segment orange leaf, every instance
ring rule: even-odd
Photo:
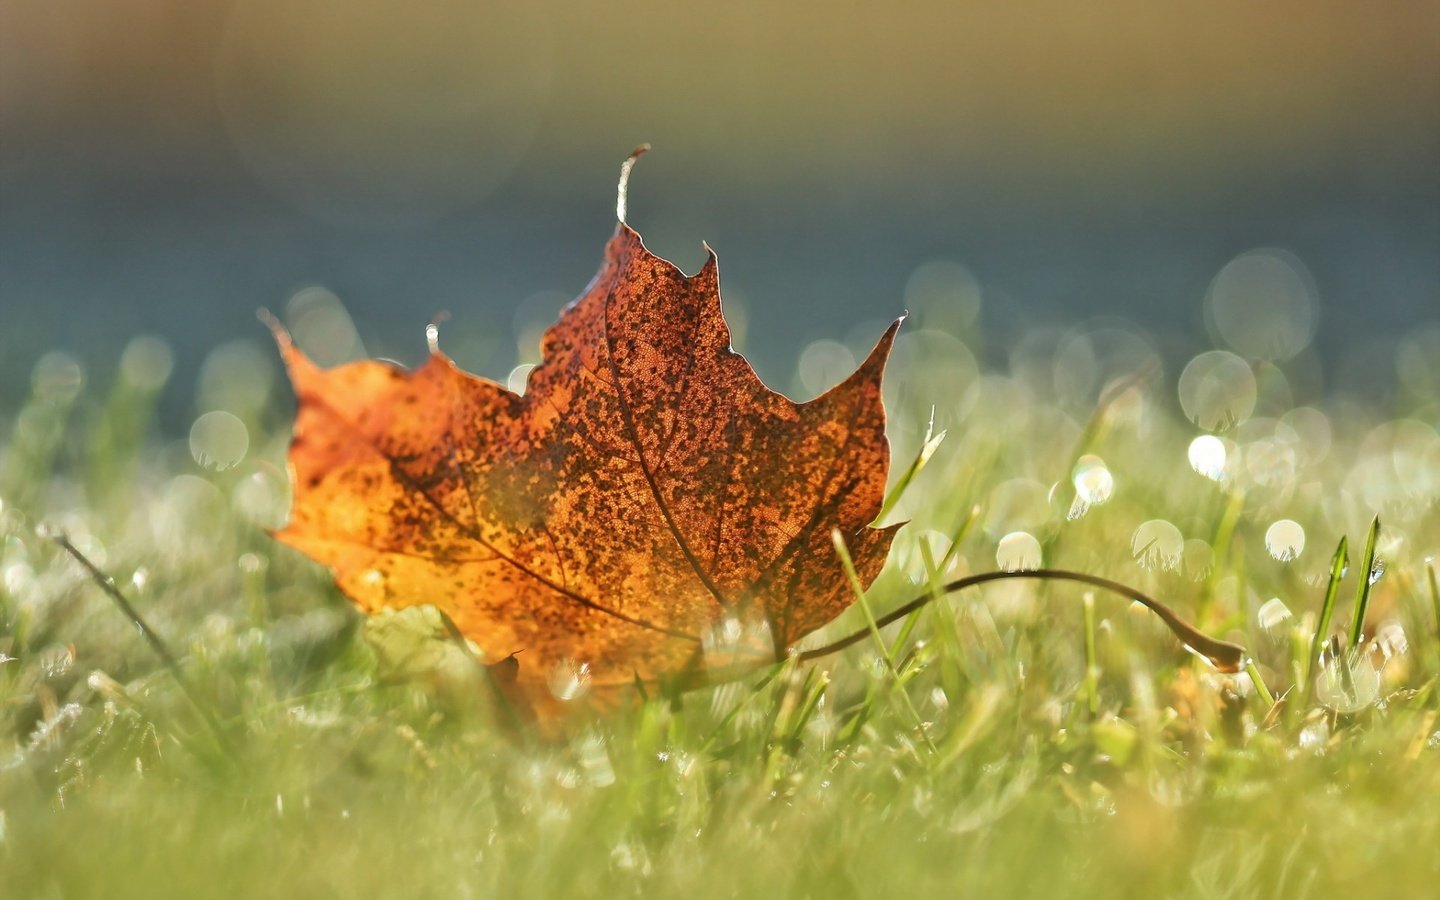
[[[533,691],[561,667],[586,664],[596,686],[705,677],[707,636],[727,621],[762,625],[770,643],[741,653],[750,665],[772,660],[848,606],[853,598],[831,544],[832,528],[846,534],[860,576],[868,585],[882,565],[895,529],[868,527],[881,508],[889,460],[879,382],[899,321],[852,376],[819,398],[800,405],[767,388],[729,344],[713,252],[693,277],[652,254],[623,219],[608,244],[599,274],[545,335],[543,357],[522,395],[461,370],[433,344],[429,360],[413,371],[375,360],[321,370],[276,326],[276,335],[300,402],[290,456],[296,493],[291,521],[276,537],[334,569],[340,588],[366,611],[431,603],[441,609],[494,661],[521,649],[519,681]]]

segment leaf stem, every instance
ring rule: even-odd
[[[628,182],[632,170],[638,158],[650,149],[650,144],[644,143],[635,148],[622,164],[619,178],[617,194],[617,218],[620,223],[625,224],[627,216]]]
[[[1073,581],[1105,589],[1139,602],[1155,613],[1188,648],[1209,660],[1220,671],[1234,673],[1241,670],[1246,656],[1245,648],[1240,645],[1212,638],[1186,622],[1167,606],[1134,588],[1103,577],[1059,569],[1036,569],[1017,571],[998,571],[975,574],[946,583],[941,590],[950,593],[994,581],[1020,579]],[[928,592],[868,623],[866,628],[820,647],[800,652],[799,659],[806,661],[830,655],[870,637],[873,629],[883,627],[908,615],[932,600],[937,594]]]

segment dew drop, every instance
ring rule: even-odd
[[[918,585],[928,583],[929,577],[925,562],[925,555],[921,548],[922,544],[927,545],[932,562],[939,567],[951,551],[951,541],[948,535],[933,529],[923,529],[907,534],[908,540],[897,540],[892,546],[896,562],[912,583]],[[945,563],[945,570],[939,573],[943,577],[958,570],[959,560],[957,555]]]
[[[143,391],[157,391],[168,380],[173,369],[174,358],[170,347],[161,337],[143,336],[131,340],[124,349],[120,362],[120,375],[127,383]]]
[[[1185,540],[1183,547],[1182,556],[1183,570],[1188,577],[1195,581],[1201,581],[1208,577],[1213,567],[1214,555],[1212,548],[1206,541],[1196,538]]]
[[[239,463],[244,457],[249,447],[248,431],[244,423],[234,414],[220,410],[205,413],[195,420],[190,431],[189,442],[192,455],[198,465],[213,470],[225,470]]]
[[[241,555],[236,562],[241,572],[251,575],[262,573],[268,566],[267,560],[263,557],[257,554],[248,552]]]
[[[1273,630],[1292,618],[1293,614],[1286,604],[1280,598],[1276,597],[1265,602],[1257,612],[1257,620],[1260,626],[1267,630]]]
[[[536,366],[532,364],[527,363],[518,365],[511,370],[506,380],[506,386],[511,392],[523,396],[527,388],[529,375]]]
[[[73,646],[67,645],[53,645],[41,651],[38,658],[40,669],[46,678],[58,678],[68,674],[75,661],[75,650]]]
[[[32,369],[32,389],[36,398],[44,401],[64,404],[73,401],[83,387],[84,381],[84,371],[81,365],[74,357],[62,352],[53,351],[41,356]]]
[[[1373,561],[1368,577],[1369,584],[1373,585],[1379,581],[1384,575],[1386,571],[1386,563],[1383,558],[1376,556]]]
[[[1165,520],[1156,519],[1143,522],[1132,535],[1131,548],[1132,554],[1141,566],[1149,569],[1174,570],[1179,566],[1184,554],[1184,537],[1177,527]]]
[[[1304,726],[1298,736],[1298,743],[1301,748],[1317,754],[1323,753],[1330,734],[1328,719],[1322,718]]]
[[[1045,485],[1033,479],[1019,478],[1005,481],[992,488],[987,498],[984,525],[986,532],[991,535],[1003,535],[1011,532],[1033,530],[1043,525],[1052,515],[1048,491]]]
[[[576,747],[576,756],[586,781],[594,787],[606,787],[615,783],[616,777],[604,740],[598,735],[592,733],[584,736]],[[582,664],[581,668],[585,669],[588,683],[588,667]],[[559,697],[563,700],[574,699],[569,697]]]
[[[238,513],[250,522],[261,527],[273,529],[283,526],[289,506],[288,481],[282,473],[270,467],[266,467],[252,473],[239,481],[235,486],[233,493],[234,506]]]
[[[1226,446],[1222,440],[1212,435],[1202,435],[1195,438],[1190,444],[1188,450],[1188,459],[1194,471],[1211,480],[1220,480],[1225,468],[1227,456]]]
[[[322,367],[330,367],[365,356],[364,350],[353,322],[339,297],[325,287],[311,286],[297,291],[287,303],[287,318],[291,324],[291,332],[296,344]]]
[[[1077,461],[1072,477],[1077,496],[1088,505],[1102,505],[1111,498],[1114,490],[1114,478],[1101,457],[1086,454]]]
[[[1379,628],[1375,640],[1376,645],[1386,660],[1396,657],[1402,656],[1408,652],[1409,648],[1408,638],[1402,626],[1394,620],[1383,623]]]
[[[274,351],[247,340],[237,340],[221,345],[210,352],[202,364],[197,387],[197,406],[202,409],[223,409],[247,414],[259,412],[268,403],[276,374],[273,359]]]
[[[848,347],[834,340],[822,339],[811,343],[801,353],[798,364],[798,380],[807,396],[817,396],[850,375],[856,367],[855,357]]]
[[[1280,360],[1290,359],[1308,345],[1315,331],[1315,282],[1302,262],[1291,253],[1274,248],[1264,248],[1242,254],[1227,264],[1212,281],[1204,306],[1208,323],[1226,344],[1247,357]]]
[[[1240,356],[1224,351],[1208,351],[1193,358],[1181,373],[1178,386],[1179,399],[1186,418],[1202,429],[1211,430],[1227,429],[1248,420],[1255,408],[1258,396],[1258,386],[1250,366]]]
[[[588,663],[566,659],[557,664],[552,671],[549,680],[549,688],[553,696],[564,702],[574,701],[584,696],[590,688],[591,672]]]
[[[970,271],[960,263],[938,258],[926,263],[917,268],[908,279],[904,291],[905,306],[917,313],[921,327],[956,334],[964,333],[972,324],[980,312],[982,301],[981,286]]]
[[[1042,551],[1039,541],[1028,532],[1018,531],[1006,534],[998,543],[996,554],[997,565],[1004,571],[1023,571],[1039,569],[1042,563]]]
[[[1293,561],[1304,552],[1306,537],[1303,527],[1293,520],[1282,519],[1273,523],[1267,530],[1265,537],[1265,545],[1272,557],[1283,562]]]

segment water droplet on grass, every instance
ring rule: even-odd
[[[1039,541],[1028,532],[1018,531],[1006,534],[998,543],[996,554],[997,565],[1004,571],[1021,571],[1039,569],[1042,564],[1042,551]]]
[[[1136,560],[1142,567],[1154,569],[1173,570],[1178,567],[1183,556],[1184,546],[1184,538],[1178,528],[1169,522],[1161,519],[1154,519],[1142,523],[1132,535],[1131,550]]]
[[[799,359],[797,377],[806,396],[818,396],[850,375],[857,365],[854,355],[845,345],[833,340],[823,339],[813,342],[804,348]]]
[[[245,424],[234,414],[220,410],[205,413],[195,420],[190,431],[189,443],[192,456],[198,465],[213,470],[223,470],[233,467],[243,459],[249,447],[249,435]]]
[[[1263,248],[1244,253],[1229,262],[1214,278],[1205,301],[1206,322],[1226,344],[1247,357],[1280,360],[1289,359],[1308,346],[1315,331],[1315,286],[1313,278],[1302,262],[1294,254],[1275,248]]]
[[[122,354],[119,368],[121,378],[131,385],[143,391],[155,391],[164,385],[172,372],[174,359],[170,346],[160,337],[142,336],[129,341]]]
[[[1306,536],[1303,527],[1293,520],[1282,519],[1273,523],[1267,530],[1265,537],[1265,545],[1272,557],[1283,562],[1294,560],[1302,554],[1305,548]]]
[[[248,521],[261,527],[275,529],[283,526],[287,518],[290,503],[288,478],[278,469],[263,462],[259,468],[236,483],[232,496],[235,509]]]
[[[1214,554],[1212,549],[1206,541],[1196,538],[1185,540],[1183,547],[1182,559],[1183,569],[1186,575],[1197,582],[1202,580],[1209,576],[1214,563]]]
[[[1288,607],[1280,598],[1276,597],[1265,602],[1259,609],[1257,613],[1257,619],[1260,626],[1267,630],[1273,630],[1294,616]]]
[[[294,341],[320,366],[329,367],[363,357],[365,353],[352,320],[339,297],[325,287],[311,286],[299,290],[288,301],[286,311]]]
[[[208,354],[201,367],[197,395],[197,406],[202,409],[221,409],[249,414],[260,412],[269,401],[276,374],[273,349],[261,346],[249,340],[235,340],[217,347]]]
[[[1221,430],[1230,428],[1249,419],[1255,408],[1258,396],[1257,382],[1248,363],[1237,355],[1223,351],[1208,351],[1193,358],[1180,375],[1178,387],[1180,403],[1187,419],[1205,430]]]
[[[574,701],[584,696],[589,690],[591,678],[591,671],[588,663],[566,659],[557,664],[551,674],[549,681],[549,687],[553,696],[564,702]]]
[[[960,263],[944,259],[938,259],[922,264],[910,276],[904,288],[905,307],[916,312],[921,327],[956,334],[964,333],[978,316],[982,303],[981,286],[970,271]]]
[[[591,733],[583,737],[578,743],[575,749],[578,762],[587,782],[596,787],[606,787],[615,783],[616,779],[615,773],[603,739],[598,735]]]
[[[997,485],[990,491],[985,506],[984,528],[989,535],[1003,535],[1011,532],[1037,529],[1050,519],[1052,512],[1047,487],[1034,479],[1019,478],[1006,481]]]
[[[1113,494],[1115,482],[1112,474],[1100,457],[1093,455],[1083,455],[1077,462],[1072,475],[1073,482],[1078,498],[1088,505],[1099,505],[1108,501]]]
[[[1227,457],[1226,446],[1222,440],[1212,435],[1200,435],[1192,441],[1188,449],[1188,459],[1193,469],[1204,477],[1217,481],[1221,479],[1225,468]]]
[[[892,545],[896,562],[912,583],[918,585],[927,583],[929,576],[925,563],[925,556],[921,549],[922,544],[927,546],[933,563],[939,567],[950,552],[952,543],[948,535],[933,529],[923,529],[907,534],[908,540],[898,540]],[[956,571],[960,562],[957,555],[944,564],[944,570],[939,573],[942,578]]]
[[[68,354],[56,350],[42,355],[32,369],[32,389],[37,399],[47,402],[66,404],[74,400],[84,385],[84,371],[80,363]]]
[[[45,678],[55,678],[63,676],[69,672],[75,661],[75,651],[72,645],[54,645],[43,650],[39,655],[39,666]]]
[[[1327,719],[1322,718],[1303,727],[1298,736],[1298,743],[1301,748],[1319,754],[1324,752],[1325,746],[1329,739],[1330,730]]]

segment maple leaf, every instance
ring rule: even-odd
[[[724,622],[762,623],[770,644],[749,656],[751,664],[781,658],[791,645],[847,608],[854,597],[831,541],[834,529],[844,534],[864,585],[879,573],[896,527],[870,528],[882,505],[889,458],[880,385],[898,319],[850,378],[814,400],[798,404],[765,386],[742,356],[733,351],[721,308],[716,255],[690,276],[650,252],[624,218],[624,185],[633,156],[622,173],[619,223],[595,279],[549,330],[523,396],[458,368],[431,339],[431,356],[413,372],[382,361],[361,361],[322,371],[274,326],[299,402],[290,459],[295,489],[291,521],[276,537],[333,569],[340,589],[367,612],[433,603],[493,661],[523,649],[519,679],[534,688],[559,667],[584,664],[597,687],[704,674],[707,637]]]

